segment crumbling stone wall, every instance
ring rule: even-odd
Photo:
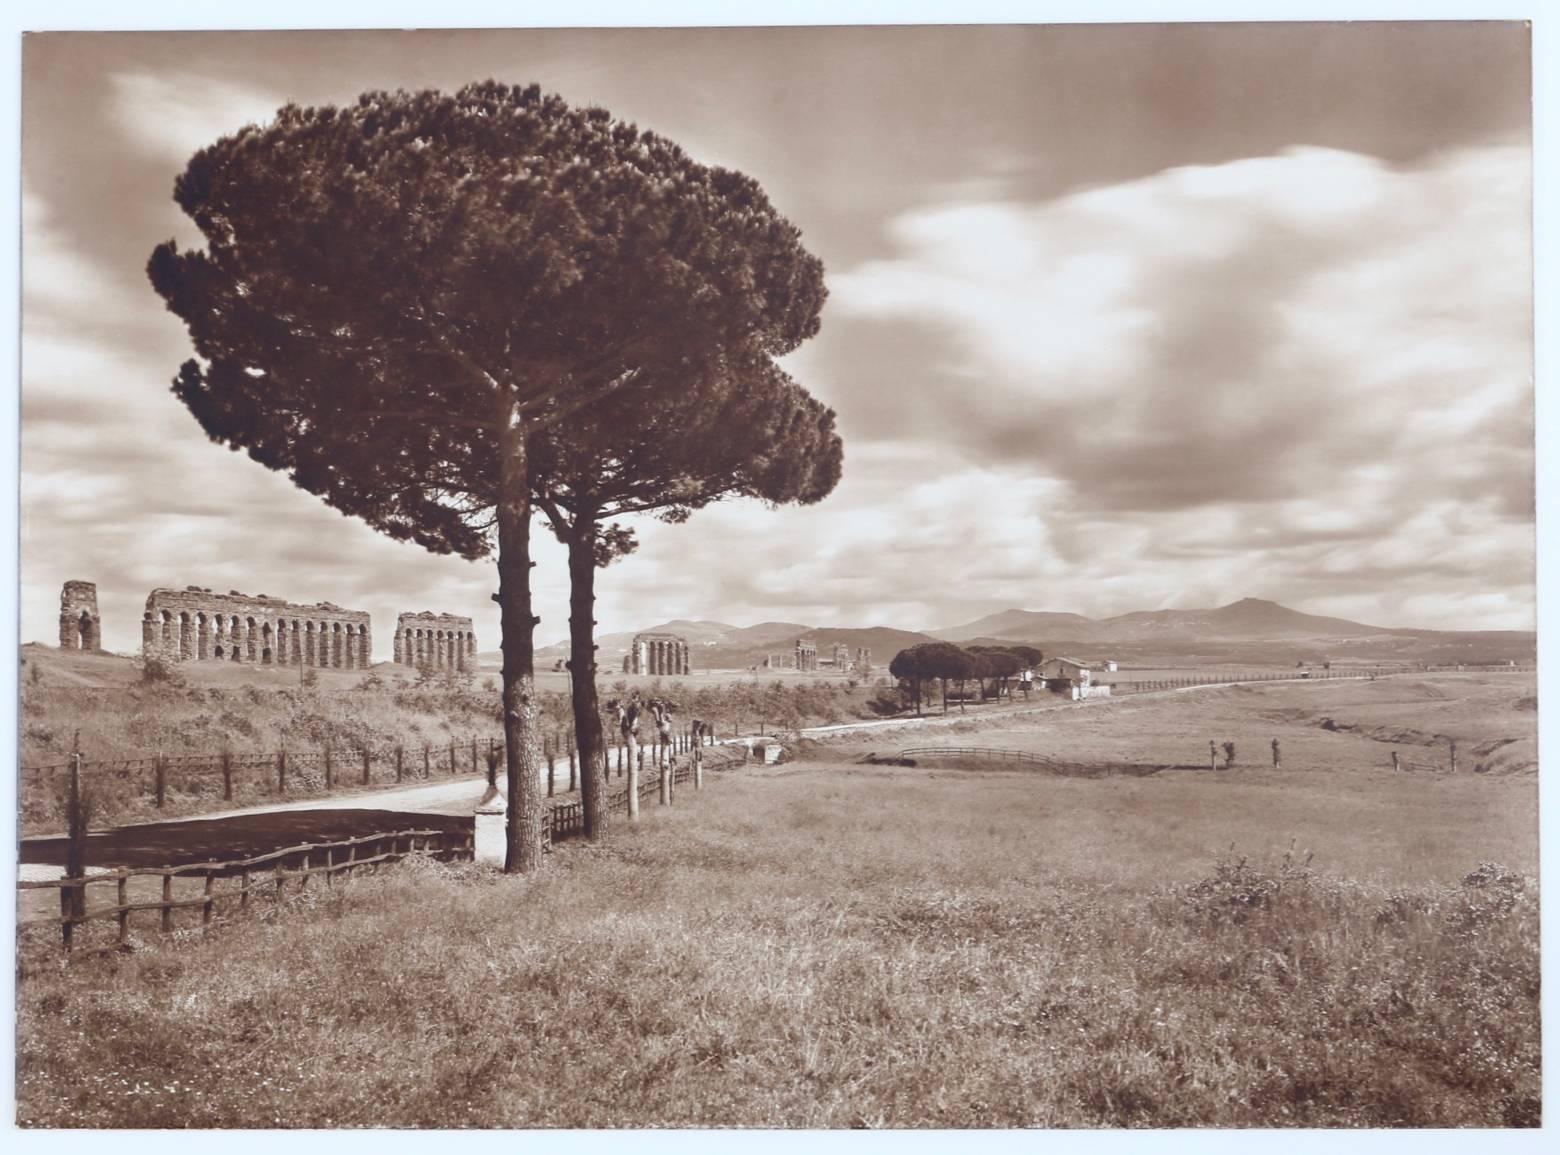
[[[98,608],[95,583],[84,581],[68,581],[63,584],[59,625],[60,648],[101,653],[101,620]]]
[[[142,653],[169,661],[215,660],[274,665],[303,665],[322,668],[365,669],[372,664],[370,615],[325,602],[305,606],[265,595],[215,594],[208,588],[189,586],[183,590],[155,589],[148,597],[143,618]]]
[[[393,662],[409,666],[462,671],[475,669],[477,646],[471,618],[423,611],[401,613],[398,617],[394,640]]]
[[[688,644],[682,636],[665,633],[647,633],[635,636],[628,655],[624,659],[623,672],[628,673],[654,675],[687,675],[691,669]]]

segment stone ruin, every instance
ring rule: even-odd
[[[88,652],[102,652],[101,624],[95,583],[84,581],[66,581],[62,589],[59,628],[60,648]]]
[[[629,652],[623,659],[623,673],[657,675],[686,675],[690,672],[689,647],[684,637],[667,633],[648,633],[635,636]]]
[[[475,668],[477,647],[471,618],[423,611],[418,613],[405,612],[398,616],[394,640],[394,663],[418,668],[449,669],[460,671]]]
[[[799,638],[795,643],[795,668],[799,671],[816,671],[818,667],[818,656],[816,642],[809,638]]]
[[[215,594],[209,589],[189,585],[183,591],[157,588],[148,597],[142,625],[142,653],[168,661],[208,660],[366,670],[371,664],[370,614],[323,602],[305,606],[265,595]]]

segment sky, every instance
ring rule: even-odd
[[[108,648],[133,652],[148,591],[190,584],[349,606],[374,615],[376,655],[388,657],[396,613],[423,609],[472,615],[482,648],[496,648],[495,569],[388,541],[206,436],[168,389],[189,339],[146,282],[145,260],[158,242],[202,243],[170,194],[193,150],[288,103],[344,103],[373,88],[452,88],[482,78],[531,83],[672,137],[697,159],[754,175],[824,263],[830,294],[820,334],[785,361],[791,374],[837,411],[847,459],[840,488],[819,506],[775,510],[731,501],[675,526],[639,522],[640,549],[598,579],[600,632],[637,629],[675,618],[937,629],[1011,607],[1105,616],[1142,609],[1208,607],[1250,596],[1379,625],[1461,629],[1534,628],[1531,151],[1527,28],[1519,24],[1457,23],[117,34],[29,35],[23,47],[22,194],[21,641],[54,642],[62,582],[96,581]],[[564,555],[537,525],[539,644],[566,636]]]

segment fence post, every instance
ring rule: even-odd
[[[404,750],[402,746],[398,744],[395,749],[396,783],[402,783],[404,774]]]
[[[223,797],[225,801],[231,801],[233,797],[232,766],[231,753],[228,749],[224,748],[220,755],[223,781]]]
[[[172,916],[172,874],[163,874],[162,882],[161,930],[163,934],[169,934],[173,931]]]
[[[480,772],[479,762],[478,745],[477,739],[473,738],[471,745],[471,769],[474,774]]]
[[[84,889],[87,825],[86,806],[82,798],[80,781],[82,758],[79,752],[72,752],[70,765],[67,801],[67,827],[68,833],[66,878],[77,884],[60,889],[63,948],[68,951],[72,948],[74,921],[85,914],[85,893]]]
[[[333,767],[331,747],[327,744],[324,748],[323,753],[325,784],[327,791],[333,787]]]
[[[1449,742],[1450,762],[1450,771],[1453,775],[1457,773],[1457,744],[1454,740]]]
[[[431,778],[431,758],[430,747],[425,744],[423,751],[424,759],[423,777],[426,779]]]
[[[577,790],[578,774],[578,758],[577,741],[572,732],[568,739],[569,767],[569,792]]]
[[[1210,770],[1217,770],[1217,756],[1216,743],[1211,740],[1209,744],[1210,752]]]
[[[286,794],[287,769],[287,758],[285,749],[278,752],[277,759],[277,771],[278,793]]]
[[[669,803],[668,776],[664,766],[663,768],[657,760],[656,767],[658,778],[658,804],[665,807]]]
[[[627,758],[627,793],[628,817],[630,821],[637,821],[639,817],[639,771],[636,750],[637,743],[634,735],[630,734],[625,737],[625,747]]]
[[[452,737],[449,743],[450,773],[453,777],[457,772],[457,760],[455,743]]]
[[[554,764],[557,742],[555,738],[550,749],[544,738],[544,746],[547,769],[546,797],[553,797],[555,792],[555,769]]]
[[[362,764],[362,784],[366,786],[370,784],[370,766],[371,752],[366,746],[363,751]]]
[[[164,757],[160,751],[156,755],[154,767],[154,780],[155,806],[160,809],[164,807],[166,787],[166,767]]]

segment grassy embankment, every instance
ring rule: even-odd
[[[1538,913],[1534,884],[1487,871],[1479,887],[1460,880],[1486,857],[1530,873],[1538,860],[1531,779],[1421,779],[1376,773],[1184,775],[1093,780],[808,764],[722,773],[690,803],[617,829],[603,848],[563,847],[535,880],[420,865],[384,872],[189,943],[62,969],[47,959],[25,968],[19,985],[18,1118],[25,1125],[112,1126],[1399,1126],[1535,1125],[1539,1109]],[[1317,859],[1282,858],[1292,838]]]
[[[97,800],[95,823],[131,820],[222,808],[221,781],[211,769],[171,773],[164,812],[152,809],[149,770],[127,777],[93,775],[93,763],[165,755],[268,754],[285,747],[295,758],[331,747],[338,755],[337,784],[358,781],[354,750],[385,752],[400,744],[409,752],[408,771],[414,777],[423,771],[419,750],[432,745],[436,764],[449,742],[500,735],[497,675],[419,677],[407,669],[384,663],[367,671],[317,671],[313,685],[302,684],[297,669],[195,662],[175,667],[172,681],[147,681],[134,661],[118,656],[73,654],[40,646],[23,647],[20,729],[22,766],[65,763],[77,735],[86,761],[87,786]],[[877,716],[872,703],[881,690],[834,679],[814,682],[646,683],[642,692],[676,701],[681,725],[702,717],[727,735],[739,727],[781,729]],[[64,778],[56,773],[45,788],[23,779],[23,820],[29,832],[60,829]],[[568,694],[550,690],[539,695],[543,733],[556,743],[573,730]],[[268,801],[273,774],[247,770],[236,775],[234,805]],[[299,764],[292,770],[292,791],[319,787],[319,768]],[[383,755],[372,776],[381,785],[393,771]],[[613,696],[616,681],[602,678],[602,702]]]

